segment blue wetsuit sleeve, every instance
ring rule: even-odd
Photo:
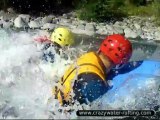
[[[108,91],[109,87],[106,86],[103,81],[98,75],[91,73],[84,73],[79,75],[77,80],[75,82],[73,87],[73,91],[75,94],[74,99],[78,101],[82,104],[83,103],[87,103],[87,101],[91,102],[95,100],[104,94]]]
[[[50,52],[49,48],[52,47],[51,43],[46,43],[48,44],[45,44],[42,50],[43,50],[42,60],[44,60],[48,62],[54,63],[55,58],[55,54],[51,51]]]
[[[48,43],[44,45],[43,50],[47,50],[50,46],[51,48],[51,43]]]

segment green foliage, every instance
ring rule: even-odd
[[[145,5],[144,7],[144,5],[138,6],[133,4],[129,4],[129,6],[127,3],[127,5],[120,8],[123,12],[124,13],[128,15],[128,16],[132,15],[145,16],[155,16],[156,17],[160,15],[160,3],[158,2],[153,2],[153,3]]]
[[[119,8],[124,5],[124,2],[121,0],[82,0],[84,1],[80,3],[78,7],[77,14],[80,19],[82,19],[90,21],[99,21],[110,20],[108,19],[115,17],[113,18],[117,18],[123,16],[124,16],[122,12],[121,12]]]
[[[125,5],[129,5],[140,6],[143,6],[147,4],[147,1],[145,0],[125,0],[123,1],[127,4]]]
[[[13,5],[13,1],[16,3],[16,9],[21,10],[18,12],[28,11],[29,8],[26,5],[28,1],[33,9],[30,10],[35,11],[35,10],[39,11],[47,9],[53,10],[59,12],[62,8],[66,13],[66,9],[64,8],[68,8],[68,7],[76,9],[78,18],[82,19],[83,20],[94,21],[98,22],[110,20],[117,19],[128,16],[133,16],[137,15],[140,16],[144,16],[155,17],[156,21],[156,22],[160,24],[160,0],[149,0],[151,1],[145,0],[40,0],[39,2],[39,6],[34,6],[33,2],[37,3],[34,0],[0,0],[0,9],[4,9],[5,11],[11,4],[11,8]],[[21,5],[22,7],[20,8],[17,6]],[[47,6],[42,6],[43,4]]]
[[[0,9],[6,10],[9,5],[9,4],[8,0],[0,0]]]
[[[124,17],[129,16],[142,16],[155,17],[157,22],[158,21],[160,20],[160,1],[156,0],[153,0],[149,2],[146,0],[83,0],[78,4],[77,11],[77,16],[81,19],[91,21],[102,21]]]

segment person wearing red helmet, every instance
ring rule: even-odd
[[[98,51],[99,52],[90,52],[83,55],[79,58],[77,59],[75,63],[71,65],[69,69],[67,69],[67,70],[56,86],[54,86],[53,91],[53,95],[54,95],[56,99],[58,99],[61,105],[68,105],[72,104],[76,101],[77,101],[82,104],[83,103],[88,104],[86,103],[91,102],[102,96],[104,94],[110,89],[110,87],[107,81],[107,74],[111,69],[117,65],[122,64],[128,62],[132,54],[132,46],[129,40],[128,40],[123,36],[119,34],[114,34],[106,37],[106,39],[102,42]]]

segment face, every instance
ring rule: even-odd
[[[100,53],[99,56],[103,63],[106,68],[107,72],[108,72],[115,66],[113,62],[106,56],[104,54]]]

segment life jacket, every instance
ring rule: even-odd
[[[67,101],[72,99],[72,96],[69,94],[72,92],[72,88],[77,76],[83,73],[91,73],[96,74],[105,82],[103,83],[107,85],[107,84],[105,80],[106,76],[105,72],[105,68],[101,60],[97,55],[97,54],[93,52],[90,52],[83,55],[79,58],[77,60],[74,64],[72,64],[58,83],[58,87],[57,85],[53,90],[53,94],[55,95],[56,99],[58,99],[61,105],[63,105]]]

